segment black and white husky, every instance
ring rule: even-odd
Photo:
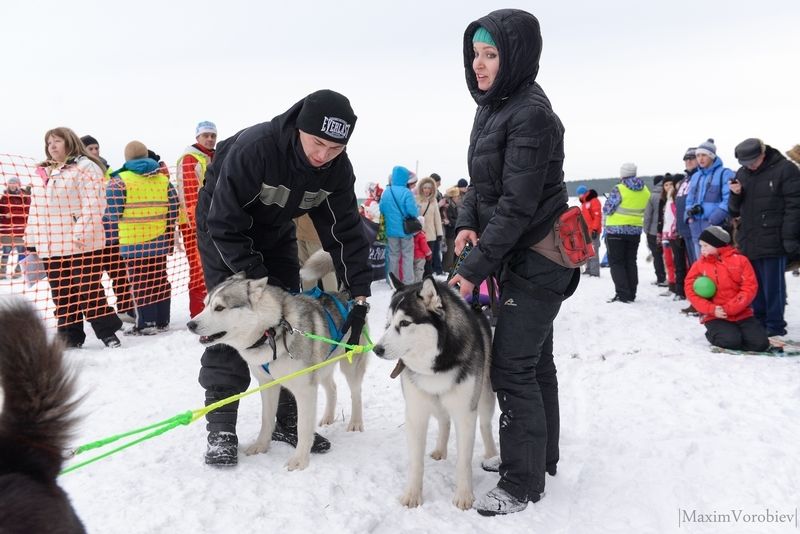
[[[223,343],[236,349],[261,385],[326,360],[331,353],[332,345],[303,336],[300,332],[330,337],[328,316],[335,318],[338,328],[342,326],[341,311],[330,295],[314,298],[304,295],[293,295],[284,290],[267,284],[267,279],[249,280],[241,273],[232,276],[214,288],[207,296],[204,310],[188,323],[189,330],[200,336],[200,342],[206,345]],[[334,366],[328,365],[308,374],[291,379],[281,384],[294,394],[297,403],[298,421],[298,442],[294,454],[287,463],[289,470],[305,469],[309,463],[315,426],[318,386],[322,386],[326,394],[326,406],[320,425],[331,425],[335,420],[336,386],[333,378]],[[342,360],[339,366],[347,380],[351,394],[351,414],[347,431],[363,431],[362,384],[366,367],[367,353],[353,356],[352,364]],[[244,450],[249,455],[267,452],[270,446],[278,403],[279,387],[262,389],[262,426],[256,441]],[[312,255],[301,270],[301,279],[315,281],[334,268],[329,254],[322,252]],[[332,293],[340,303],[346,303],[349,297],[346,293]],[[343,334],[342,340],[349,339],[349,331]]]
[[[3,391],[2,412],[0,416],[0,532],[9,534],[43,532],[71,534],[85,532],[83,525],[73,509],[65,492],[57,485],[56,480],[64,461],[64,454],[75,420],[73,412],[78,401],[74,397],[74,379],[63,362],[63,344],[57,340],[49,341],[43,323],[31,306],[20,301],[0,306],[0,383]]]
[[[461,509],[468,509],[473,505],[472,464],[476,422],[480,414],[480,429],[487,459],[497,456],[491,425],[494,409],[494,396],[489,383],[489,369],[491,354],[491,333],[489,323],[484,315],[471,309],[458,293],[443,283],[429,277],[418,283],[406,286],[393,278],[396,291],[392,297],[386,331],[374,349],[375,354],[384,359],[401,361],[395,371],[401,369],[402,386],[406,405],[405,423],[409,453],[409,473],[406,490],[400,501],[404,506],[415,507],[422,503],[422,479],[426,437],[429,418],[433,414],[440,424],[436,447],[431,456],[438,460],[446,457],[451,418],[455,424],[457,442],[456,487],[453,503]]]

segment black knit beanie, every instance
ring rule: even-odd
[[[319,90],[306,97],[302,108],[297,118],[296,124],[297,128],[311,135],[319,137],[335,143],[346,144],[351,136],[357,117],[354,113],[349,101],[344,95],[330,90]]]
[[[716,248],[724,247],[730,244],[731,239],[729,233],[719,226],[709,226],[699,235],[699,241],[702,241]]]

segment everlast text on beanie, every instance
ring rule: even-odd
[[[314,92],[307,96],[296,121],[297,128],[311,135],[319,137],[335,143],[347,144],[351,136],[357,117],[354,113],[348,99],[339,93],[327,89]]]

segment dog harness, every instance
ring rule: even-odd
[[[273,353],[272,361],[277,360],[277,347],[275,339],[283,331],[283,337],[284,347],[287,353],[291,355],[286,340],[287,334],[292,334],[296,331],[286,319],[282,317],[278,325],[279,331],[274,327],[267,329],[262,336],[252,345],[247,349],[254,349],[268,343]],[[332,294],[327,292],[322,291],[318,286],[312,289],[304,292],[302,294],[318,300],[323,296],[329,297],[335,305],[343,319],[343,325],[342,330],[347,323],[349,312],[352,307],[352,303],[345,304]],[[344,332],[337,327],[335,319],[332,315],[326,308],[322,307],[327,319],[330,338],[338,342],[343,338]],[[269,367],[270,361],[261,366],[266,373],[270,374]],[[326,358],[326,360],[337,349],[337,345],[333,345]]]
[[[329,297],[335,305],[343,319],[342,330],[347,323],[347,319],[352,305],[349,301],[346,305],[340,301],[337,297],[330,293],[326,292],[316,286],[308,291],[303,292],[303,294],[318,300],[324,296]],[[338,342],[344,337],[344,331],[340,331],[332,315],[327,309],[323,307],[327,319],[330,338]],[[328,357],[333,353],[337,346],[334,345],[328,355]]]

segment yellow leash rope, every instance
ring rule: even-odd
[[[314,334],[296,331],[307,337],[334,345],[345,347],[347,351],[340,355],[325,360],[317,364],[302,369],[236,395],[231,396],[199,409],[184,412],[157,423],[80,446],[72,451],[72,456],[104,446],[123,438],[151,430],[150,433],[90,459],[70,466],[61,471],[61,475],[68,473],[107,457],[139,443],[162,434],[180,425],[187,425],[201,418],[212,411],[260,391],[283,383],[294,378],[310,373],[325,366],[333,364],[345,358],[352,364],[354,354],[360,354],[371,351],[374,346],[365,328],[364,333],[368,345],[352,345]]]

